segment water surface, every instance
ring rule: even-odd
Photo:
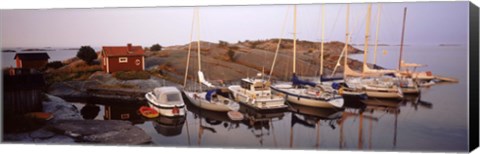
[[[108,105],[89,106],[83,111],[87,120],[92,118],[101,120],[118,119],[129,120],[149,134],[153,140],[152,144],[160,146],[228,147],[262,148],[327,149],[346,149],[416,151],[463,151],[468,149],[467,106],[467,48],[463,46],[405,46],[404,61],[425,64],[429,66],[418,70],[428,70],[438,75],[457,78],[459,83],[437,85],[427,88],[423,88],[421,96],[407,96],[405,100],[391,101],[372,99],[367,101],[370,105],[365,106],[356,101],[347,101],[345,110],[322,110],[299,106],[292,106],[288,111],[269,113],[258,113],[244,107],[240,110],[245,113],[248,119],[238,122],[230,121],[225,114],[201,110],[186,102],[188,111],[185,119],[165,119],[164,117],[155,119],[144,119],[136,113],[140,105],[117,105],[113,102],[101,102]],[[389,68],[395,68],[398,64],[398,46],[381,47],[389,52],[385,55],[380,51],[376,64]],[[74,103],[80,110],[86,106],[82,103]],[[363,59],[363,55],[352,55],[351,57],[357,59]],[[368,62],[373,62],[371,57]]]

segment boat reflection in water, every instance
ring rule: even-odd
[[[277,147],[278,145],[276,138],[273,122],[276,121],[280,121],[284,118],[285,114],[284,114],[283,110],[275,110],[265,111],[255,110],[249,107],[242,105],[240,108],[240,112],[244,113],[245,118],[246,119],[242,121],[242,124],[246,125],[249,130],[253,134],[260,144],[262,147],[264,144],[265,136],[270,136],[270,134],[272,135],[273,139],[273,143],[274,147]]]
[[[197,144],[200,145],[202,144],[202,135],[203,137],[205,131],[207,131],[211,133],[217,133],[217,132],[216,128],[220,128],[217,126],[222,126],[229,131],[232,129],[235,129],[239,127],[239,123],[237,120],[237,122],[230,120],[226,112],[218,112],[202,109],[196,106],[189,101],[186,101],[186,106],[188,111],[192,113],[193,113],[193,120],[198,120],[198,133]],[[187,128],[188,144],[191,145],[191,142],[189,128],[189,123],[185,122]],[[185,99],[183,100],[187,100],[189,99]]]
[[[429,102],[422,100],[421,99],[421,95],[405,95],[402,103],[406,104],[407,103],[411,103],[412,107],[414,107],[415,110],[418,110],[418,108],[431,109],[433,108],[433,104]]]
[[[161,115],[159,117],[152,120],[153,127],[154,127],[157,132],[158,133],[164,136],[168,136],[167,137],[180,135],[182,132],[182,130],[186,120],[186,116],[181,116],[169,117]]]
[[[321,123],[325,123],[332,129],[336,129],[336,123],[342,116],[343,110],[334,108],[317,108],[300,105],[289,103],[289,109],[291,113],[290,141],[289,147],[293,149],[294,134],[293,136],[294,129],[294,125],[299,124],[311,128],[315,128],[316,132],[316,140],[315,147],[319,148],[320,142],[320,129]]]
[[[338,149],[390,149],[399,147],[406,143],[400,144],[400,136],[407,133],[402,131],[397,131],[398,126],[407,125],[405,121],[401,121],[399,115],[428,110],[434,107],[431,103],[422,101],[420,95],[407,95],[401,100],[373,99],[346,101],[343,109],[314,108],[290,103],[287,111],[263,112],[241,105],[239,112],[244,114],[245,119],[240,121],[231,121],[226,113],[212,111],[201,109],[187,101],[185,103],[187,112],[186,116],[176,118],[160,117],[153,119],[148,119],[138,115],[137,110],[141,105],[105,105],[105,120],[128,120],[145,130],[151,130],[155,134],[150,134],[157,144],[172,145],[179,143],[191,146],[209,146],[236,147],[248,145],[253,145],[261,147],[306,149],[311,148],[333,148],[338,146]],[[234,138],[243,138],[241,140],[229,141]]]
[[[142,124],[148,121],[151,121],[154,128],[158,133],[164,136],[176,136],[182,133],[183,126],[186,120],[186,116],[168,117],[164,116],[160,116],[154,119],[149,119],[145,118],[138,113],[138,109],[143,105],[139,104],[133,104],[131,105],[105,105],[104,116],[104,120],[127,120],[131,122],[135,125],[138,124]]]
[[[145,122],[145,120],[139,113],[138,115],[138,110],[142,105],[137,104],[134,104],[130,105],[105,105],[104,116],[104,120],[127,120],[131,122],[133,123],[131,124],[141,124]]]
[[[394,120],[392,134],[393,135],[392,148],[396,148],[397,143],[397,139],[398,117],[400,113],[400,106],[406,106],[409,102],[416,111],[420,107],[427,109],[431,109],[433,105],[428,102],[422,101],[420,95],[405,95],[403,99],[399,100],[393,99],[380,99],[370,98],[365,100],[353,101],[346,101],[345,108],[345,112],[343,112],[341,118],[338,122],[340,128],[339,145],[339,149],[343,149],[347,148],[346,143],[344,131],[344,125],[345,121],[350,120],[354,121],[358,119],[358,134],[357,149],[365,149],[364,140],[364,120],[368,120],[368,149],[372,149],[372,138],[373,122],[380,122],[385,114],[394,116]],[[382,135],[382,138],[388,137]]]

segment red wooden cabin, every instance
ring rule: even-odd
[[[102,64],[104,71],[108,73],[112,73],[120,71],[142,71],[145,69],[144,58],[145,60],[144,53],[142,46],[133,46],[130,43],[125,46],[103,46],[101,54],[102,56]]]

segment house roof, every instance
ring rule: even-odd
[[[24,60],[46,60],[50,58],[47,53],[17,53],[14,58],[15,60],[18,56],[19,59]]]
[[[102,47],[103,51],[102,54],[107,57],[127,56],[143,56],[145,52],[144,51],[142,47],[143,46],[130,46],[130,50],[129,51],[129,46],[104,46]]]

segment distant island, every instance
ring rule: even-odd
[[[79,50],[81,48],[66,48],[63,50]]]
[[[460,46],[460,44],[439,44],[439,46]]]
[[[397,45],[390,45],[393,46],[402,46],[400,44],[395,44]],[[411,46],[409,44],[405,44],[403,46]]]
[[[14,50],[2,50],[2,52],[17,52]]]
[[[40,48],[32,48],[28,49],[24,49],[21,51],[56,51],[54,49],[48,48],[49,49],[42,48],[44,49]]]

